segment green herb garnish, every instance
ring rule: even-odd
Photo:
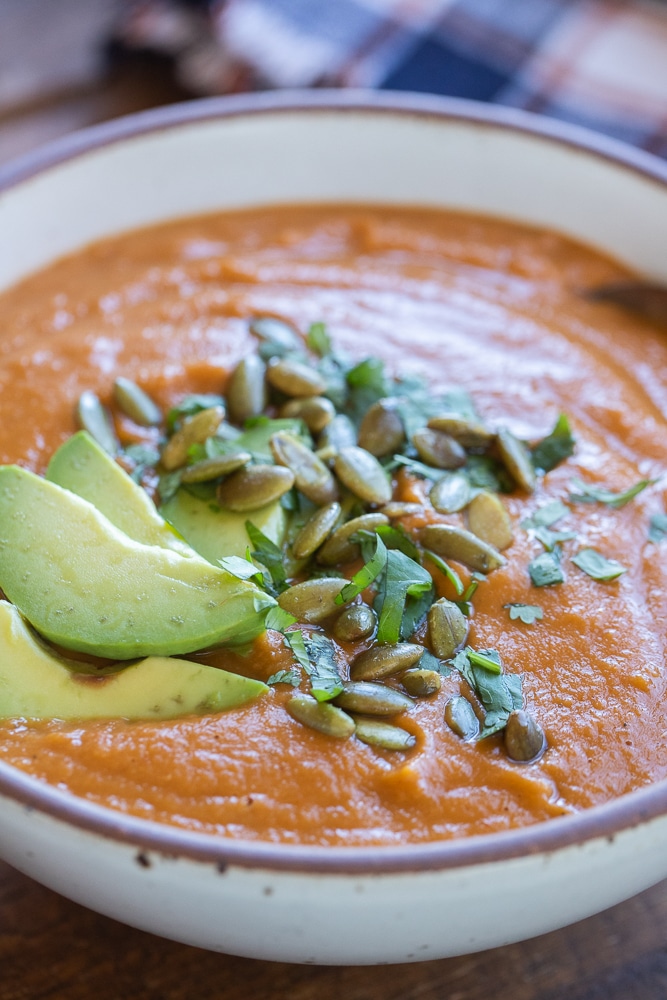
[[[332,348],[331,339],[323,322],[314,322],[309,329],[306,338],[306,343],[309,349],[322,358],[330,354]]]
[[[496,650],[475,651],[466,646],[451,662],[452,666],[461,673],[479,699],[485,711],[485,719],[477,738],[483,739],[504,729],[511,712],[523,708],[522,679],[520,675],[504,673],[500,656]]]
[[[559,499],[551,501],[535,510],[533,514],[521,521],[521,526],[527,530],[543,527],[549,528],[559,520],[571,513],[569,508]]]
[[[349,602],[363,592],[384,570],[387,564],[387,548],[378,533],[375,537],[375,549],[373,554],[355,574],[350,581],[336,598],[336,604],[341,605]]]
[[[667,537],[667,514],[661,513],[651,516],[648,534],[648,540],[653,543],[657,544]]]
[[[182,420],[214,406],[220,406],[224,407],[224,400],[221,396],[213,394],[192,394],[187,396],[176,406],[169,410],[166,420],[167,431],[171,433]]]
[[[542,607],[515,602],[506,604],[503,606],[509,610],[509,616],[511,620],[519,620],[526,624],[532,624],[537,621],[543,619],[543,612]]]
[[[308,637],[304,637],[304,642],[308,663],[303,665],[311,680],[311,692],[318,702],[329,701],[342,692],[343,684],[336,661],[335,652],[335,647],[332,641],[322,634],[314,633]]]
[[[418,623],[426,614],[433,601],[434,593],[432,578],[426,570],[399,550],[388,550],[386,571],[383,576],[381,587],[375,602],[379,618],[377,641],[381,643],[394,643],[412,634]]]
[[[572,562],[593,579],[602,582],[611,582],[627,571],[626,567],[614,559],[608,559],[596,550],[592,548],[584,548],[572,557]]]
[[[288,588],[283,552],[280,548],[248,519],[245,523],[246,531],[253,547],[252,558],[255,559],[265,567],[271,579],[272,587],[277,594]]]
[[[554,548],[552,552],[545,552],[533,559],[528,566],[528,571],[533,585],[537,587],[543,587],[558,584],[564,582],[564,576],[560,562],[560,553],[558,548]]]
[[[621,492],[614,492],[606,488],[592,484],[587,484],[576,478],[571,484],[576,492],[570,493],[569,500],[574,503],[590,503],[599,502],[616,509],[623,507],[646,488],[656,482],[656,480],[642,480],[626,490]]]
[[[287,684],[297,688],[301,681],[301,673],[296,668],[281,670],[273,674],[266,680],[266,684],[270,686],[281,683]]]
[[[544,473],[549,472],[574,452],[575,440],[572,435],[568,417],[564,414],[560,414],[550,434],[537,444],[531,451],[531,461],[535,470]]]

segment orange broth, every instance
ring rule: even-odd
[[[497,736],[478,743],[464,743],[442,722],[445,703],[461,686],[454,671],[434,698],[420,699],[402,723],[418,736],[411,752],[385,753],[355,740],[336,741],[296,723],[283,708],[293,689],[279,686],[251,705],[220,714],[162,722],[97,721],[83,724],[16,720],[0,723],[0,757],[37,778],[116,809],[169,824],[241,838],[312,844],[396,844],[466,836],[521,826],[590,807],[667,776],[667,748],[664,720],[667,569],[659,545],[647,542],[648,519],[665,508],[662,480],[621,509],[579,503],[557,528],[577,531],[577,541],[564,543],[565,584],[536,589],[525,567],[543,548],[519,523],[547,499],[566,499],[574,476],[620,491],[667,468],[667,344],[649,324],[607,305],[586,303],[579,289],[626,274],[616,263],[557,234],[486,218],[418,209],[298,206],[191,219],[106,240],[29,278],[0,298],[0,459],[43,472],[51,453],[76,429],[72,413],[81,391],[93,388],[108,402],[115,375],[134,378],[165,410],[189,392],[222,392],[228,371],[256,345],[246,322],[255,315],[279,315],[305,331],[313,321],[325,321],[337,347],[357,358],[376,355],[395,373],[419,372],[437,389],[463,386],[490,427],[507,424],[518,437],[535,440],[547,434],[560,412],[568,414],[577,440],[576,454],[541,480],[535,494],[504,497],[516,532],[506,566],[492,573],[477,591],[469,641],[476,648],[497,648],[508,672],[524,674],[524,702],[545,730],[549,750],[536,764],[510,763]],[[291,662],[278,634],[266,633],[248,658],[220,651],[211,661],[263,679]],[[588,544],[629,569],[614,583],[596,583],[570,562],[570,555]],[[531,625],[508,620],[507,602],[541,605],[544,619]],[[151,434],[122,419],[117,427],[124,441],[145,439]],[[411,500],[421,485],[401,477],[402,497]]]

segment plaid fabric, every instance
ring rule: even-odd
[[[275,88],[324,86],[386,88],[451,95],[518,107],[584,125],[667,157],[667,4],[653,0],[229,0],[209,3],[168,0],[146,0],[128,4],[116,40],[127,48],[163,52],[174,58],[180,82],[195,95]]]

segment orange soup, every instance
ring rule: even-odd
[[[612,306],[587,302],[581,289],[625,276],[618,264],[559,235],[482,217],[418,209],[294,206],[191,219],[103,241],[31,277],[0,298],[0,459],[43,474],[53,452],[76,431],[75,409],[81,394],[92,389],[111,408],[121,446],[159,446],[163,428],[145,428],[111,405],[114,380],[120,375],[138,384],[165,413],[192,394],[224,395],[235,366],[259,347],[250,325],[259,317],[277,317],[303,336],[314,327],[314,366],[325,334],[352,366],[370,357],[389,380],[422,381],[430,401],[467,392],[479,423],[489,430],[494,462],[502,427],[529,458],[563,418],[574,443],[528,489],[515,478],[499,495],[512,533],[500,565],[478,582],[458,648],[497,652],[505,676],[522,677],[520,702],[544,734],[546,750],[523,763],[508,755],[501,730],[483,739],[465,738],[445,721],[447,704],[463,696],[483,725],[484,707],[455,664],[440,661],[438,690],[418,698],[397,719],[409,742],[396,750],[354,738],[335,738],[298,720],[286,708],[300,688],[307,695],[312,683],[280,630],[267,630],[249,651],[209,651],[206,662],[272,683],[267,694],[239,708],[160,721],[8,719],[0,724],[1,759],[76,795],[147,819],[233,838],[307,844],[374,845],[425,842],[510,829],[585,809],[667,776],[664,712],[667,571],[661,541],[667,456],[667,343],[651,325]],[[382,458],[393,486],[391,525],[418,543],[428,525],[449,524],[467,531],[466,510],[438,512],[428,498],[442,471],[428,477],[407,433],[404,461]],[[436,599],[459,605],[464,596],[435,560],[428,565]],[[342,681],[369,641],[335,641]],[[475,579],[470,564],[449,560],[465,591]],[[430,645],[425,610],[407,641]],[[534,573],[535,561],[544,556],[561,581]],[[357,552],[343,571],[350,579],[370,557]],[[538,514],[556,500],[564,506],[555,522]],[[374,580],[352,600],[373,603]],[[149,471],[142,481],[153,498],[158,480]],[[327,632],[318,621],[306,627],[306,637]],[[335,467],[335,449],[324,450],[321,461]],[[272,416],[290,396],[278,389]],[[480,460],[488,453],[473,445],[467,452]],[[404,692],[400,675],[387,686]],[[473,492],[494,492],[476,480]],[[365,510],[384,507],[371,498]]]

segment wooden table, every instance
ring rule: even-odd
[[[532,941],[468,957],[421,964],[373,968],[303,967],[259,962],[219,955],[172,943],[126,927],[61,898],[0,862],[0,1000],[135,1000],[252,1000],[256,998],[316,1000],[539,1000],[664,1000],[667,996],[667,882],[599,916]],[[183,97],[163,66],[131,63],[106,73],[83,51],[114,16],[117,0],[6,0],[0,7],[0,65],[6,70],[15,67],[23,83],[33,46],[36,87],[24,91],[23,101],[10,103],[15,91],[0,92],[0,163],[60,134],[103,119]],[[71,18],[71,31],[62,30],[65,18]],[[47,87],[50,72],[56,81]]]
[[[394,1000],[661,1000],[667,998],[667,882],[607,912],[567,928],[524,943],[461,958],[388,967],[312,967],[254,961],[221,955],[174,943],[131,929],[68,901],[0,863],[0,1000],[203,1000]]]

